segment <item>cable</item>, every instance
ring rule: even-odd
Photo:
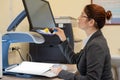
[[[22,61],[26,61],[25,60],[21,54],[20,50],[19,52],[20,48],[16,47],[12,47],[12,51],[17,51],[19,53],[20,57],[22,60]],[[27,56],[26,57],[28,61],[32,61],[32,57],[31,54],[27,53]]]
[[[32,61],[30,62],[34,61],[32,59],[32,57],[30,53],[27,53],[27,60]]]
[[[21,61],[25,61],[25,60],[18,49],[15,50],[19,53],[21,59],[23,60]]]
[[[21,54],[22,53],[18,50],[21,48],[13,47],[12,46],[12,51],[17,51],[18,52],[20,57],[22,60],[22,61],[26,61],[25,60]]]

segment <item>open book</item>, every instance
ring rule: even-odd
[[[24,61],[18,65],[14,65],[9,67],[5,69],[5,72],[10,72],[19,73],[28,74],[35,75],[39,75],[49,77],[54,77],[57,75],[53,73],[50,71],[50,70],[52,66],[59,65],[57,64],[50,63],[46,63],[32,62]],[[65,65],[62,67],[65,69],[67,69]]]

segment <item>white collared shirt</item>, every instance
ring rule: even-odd
[[[86,38],[84,39],[82,45],[82,50],[84,48],[90,38],[95,32],[91,34]]]

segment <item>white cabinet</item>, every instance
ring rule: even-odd
[[[2,38],[0,34],[0,79],[2,76]]]

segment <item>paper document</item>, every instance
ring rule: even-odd
[[[56,64],[48,63],[43,63],[33,62],[29,62],[25,61],[23,62],[17,66],[11,68],[11,66],[9,69],[9,67],[5,69],[6,72],[10,72],[21,73],[30,74],[37,75],[41,75],[49,77],[52,77],[57,76],[53,73],[49,73],[51,72],[47,73],[47,71],[49,71],[53,65],[54,65]],[[46,72],[46,75],[45,73]],[[49,75],[50,74],[52,75]]]

